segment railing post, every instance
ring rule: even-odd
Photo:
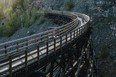
[[[18,53],[19,50],[19,43],[17,41],[16,45],[18,45],[16,47]]]
[[[6,45],[4,46],[5,50],[5,54],[7,54],[7,46]]]
[[[39,40],[38,41],[37,36],[35,40],[37,41],[35,41],[37,44],[36,43],[37,49],[37,55],[38,63],[39,65],[39,61],[40,53],[40,47],[39,46],[40,42],[38,43]]]
[[[79,27],[79,37],[81,34],[80,28]]]
[[[80,28],[80,36],[82,33],[82,25]]]
[[[13,57],[9,56],[9,73],[10,77],[12,77],[12,58]]]
[[[68,41],[67,42],[68,37],[67,39],[67,33],[66,36],[66,46]]]
[[[62,35],[60,38],[60,48],[62,48]]]
[[[83,26],[82,29],[82,33],[86,32],[85,31],[85,26]]]
[[[26,45],[25,56],[25,67],[26,71],[28,71],[28,67],[27,63],[28,55],[27,53],[28,49],[28,40],[26,40]]]
[[[37,53],[38,63],[39,65],[39,54],[40,56],[39,51],[40,53],[39,45],[37,47]]]
[[[76,36],[77,38],[79,34],[78,33],[79,32],[77,28],[76,30],[77,32],[76,31]]]
[[[74,40],[76,37],[75,33],[76,34],[74,29]]]
[[[72,39],[72,31],[70,34],[70,42]]]
[[[46,54],[48,60],[48,53],[49,49],[48,40],[47,38],[46,45]]]
[[[53,74],[54,70],[53,72],[54,68],[54,62],[55,61],[51,62],[50,73],[50,77],[53,77]]]
[[[85,31],[85,24],[83,27],[83,34]]]
[[[56,38],[54,38],[54,53],[56,50]]]

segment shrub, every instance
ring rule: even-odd
[[[4,16],[4,15],[2,11],[1,10],[0,8],[0,21]]]
[[[64,9],[68,11],[72,9],[74,6],[73,0],[67,0],[64,4]]]
[[[10,17],[13,13],[12,7],[11,7],[4,9],[4,13],[6,17],[10,18]]]
[[[11,26],[6,26],[2,29],[4,29],[3,33],[4,35],[2,36],[11,36],[13,33],[15,28]]]
[[[19,23],[18,16],[17,18],[16,13],[12,13],[9,17],[6,24],[3,28],[3,33],[4,35],[2,36],[11,36],[19,27],[19,25],[16,25]]]
[[[110,53],[108,51],[108,47],[107,46],[103,46],[101,49],[100,58],[102,59],[106,59],[109,55]]]
[[[35,8],[33,8],[31,12],[31,17],[30,22],[31,24],[35,22],[38,16],[37,13],[37,9]]]
[[[45,17],[46,16],[42,15],[39,17],[40,23],[41,24],[45,22]]]
[[[28,11],[24,13],[24,22],[23,20],[24,24],[24,27],[29,27],[30,25],[30,16]]]
[[[3,36],[3,27],[0,27],[0,37]]]
[[[5,25],[0,28],[0,36],[10,36],[18,29],[20,28],[18,27],[28,27],[34,23],[36,21],[37,17],[40,19],[40,23],[44,23],[45,19],[45,17],[47,14],[48,13],[44,10],[39,10],[39,14],[38,12],[37,14],[38,10],[34,7],[30,6],[29,8],[28,5],[30,5],[30,0],[25,0],[27,1],[23,0],[13,0],[13,2],[12,6],[8,7],[5,8],[3,12],[3,13],[5,16],[7,21],[6,21]],[[0,18],[3,16],[0,10]]]
[[[13,2],[12,5],[13,10],[18,9],[16,8],[24,9],[24,0],[13,0],[15,1],[11,1]]]
[[[0,36],[10,36],[19,28],[21,24],[21,21],[20,16],[19,18],[15,12],[14,12],[12,13],[11,13],[7,19],[7,21],[5,25],[1,27],[1,31],[0,29],[1,33],[0,31]]]
[[[36,21],[37,17],[37,9],[33,8],[32,11],[30,11],[28,10],[21,15],[21,23],[23,27],[28,27],[34,23]]]
[[[110,15],[112,16],[109,16],[104,19],[104,22],[107,22],[116,21],[116,16]]]
[[[39,10],[38,13],[39,18],[40,22],[40,24],[44,23],[45,22],[45,18],[47,15],[48,14],[46,10]]]

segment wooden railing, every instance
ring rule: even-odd
[[[68,23],[67,24],[44,32],[36,34],[26,37],[12,41],[1,44],[0,45],[0,76],[4,76],[9,75],[12,77],[12,73],[22,68],[28,68],[28,64],[29,65],[36,61],[39,61],[42,57],[49,56],[50,53],[54,52],[58,49],[64,46],[69,43],[76,38],[77,38],[85,32],[87,31],[88,27],[87,25],[89,21],[89,17],[86,15],[79,13],[69,12],[53,11],[48,13],[53,14],[61,14],[69,17],[72,18],[72,21]],[[83,19],[86,23],[83,24],[85,25],[78,26],[78,16]]]

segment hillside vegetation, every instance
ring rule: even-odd
[[[38,8],[33,5],[33,0],[0,0],[0,22],[1,20],[0,29],[0,35],[1,37],[6,36],[10,36],[21,27],[29,27],[31,25],[39,18],[42,23],[44,22],[46,13],[45,12],[45,11],[38,7]],[[45,13],[40,13],[43,12]]]

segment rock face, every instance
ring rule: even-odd
[[[99,76],[102,77],[116,77],[116,47],[116,0],[70,0],[74,2],[74,9],[73,7],[71,11],[75,11],[80,12],[87,14],[91,17],[91,25],[93,28],[92,38],[93,40],[94,45],[94,49],[96,52],[96,56],[98,59],[98,66],[100,70],[98,70],[99,72]],[[67,0],[44,0],[47,7],[51,7],[52,5],[52,8],[58,10],[62,10],[63,6],[64,8],[64,5]],[[66,9],[63,9],[63,11],[64,10]]]
[[[43,0],[44,2],[44,4],[46,8],[50,8],[54,10],[60,10],[63,5],[65,0]]]

